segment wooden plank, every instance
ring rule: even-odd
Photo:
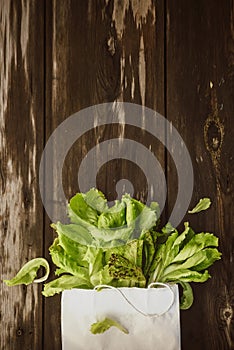
[[[59,0],[47,3],[47,26],[46,33],[47,71],[46,136],[47,140],[59,124],[72,114],[86,107],[105,102],[122,101],[141,103],[157,110],[163,114],[164,110],[164,93],[163,42],[164,38],[163,29],[164,10],[163,1],[142,1],[130,2],[126,0],[117,1],[65,1]],[[86,133],[77,140],[68,153],[63,168],[63,180],[64,190],[68,199],[78,190],[77,175],[81,161],[90,149],[105,140],[120,136],[134,138],[136,130],[125,128],[124,133],[122,128],[111,125],[95,128],[95,120],[92,130]],[[145,176],[140,172],[136,173],[136,166],[130,163],[116,160],[107,164],[100,170],[97,180],[98,187],[106,193],[110,201],[116,197],[115,185],[118,180],[125,177],[134,182],[136,196],[145,200],[146,193],[145,188],[142,184]],[[44,347],[57,350],[61,347],[60,330],[60,296],[45,299],[44,338]],[[164,152],[163,147],[147,134],[141,135],[138,129],[137,141],[152,148],[163,167],[164,159]],[[50,221],[46,218],[45,255],[54,238],[52,231],[48,229]],[[58,174],[53,171],[53,186],[55,194],[59,184]]]
[[[233,309],[234,284],[233,275],[233,235],[232,231],[234,214],[233,209],[233,155],[232,146],[234,137],[232,123],[234,108],[234,62],[233,58],[234,46],[234,14],[233,1],[201,1],[191,2],[184,0],[175,1],[167,0],[167,108],[168,116],[183,138],[189,150],[193,164],[195,180],[194,185],[194,191],[191,206],[197,202],[199,198],[207,196],[211,198],[213,205],[209,211],[193,217],[186,216],[185,220],[189,220],[194,228],[216,233],[220,239],[220,248],[223,254],[222,259],[211,268],[212,279],[205,284],[194,286],[195,294],[195,301],[190,311],[181,312],[182,326],[182,341],[183,349],[210,349],[214,350],[234,348]],[[168,158],[170,210],[173,207],[177,193],[176,174],[172,159]]]
[[[43,108],[44,100],[43,96],[44,80],[43,76],[44,66],[44,21],[44,1],[0,1],[0,53],[1,71],[0,94],[0,185],[1,197],[0,209],[1,227],[0,270],[1,279],[8,279],[14,276],[21,266],[29,260],[42,254],[43,236],[43,212],[38,187],[38,171],[40,156],[43,146]],[[10,288],[0,283],[0,309],[1,329],[0,346],[1,350],[20,349],[41,349],[42,343],[42,299],[39,286],[33,285],[28,287],[22,286]]]

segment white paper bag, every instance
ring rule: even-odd
[[[100,291],[95,290],[73,289],[62,292],[62,304],[61,317],[62,325],[62,350],[155,350],[180,350],[180,331],[179,308],[179,294],[177,285],[165,285],[161,288],[118,288],[109,287]],[[119,322],[130,334],[125,334],[115,327],[113,327],[101,334],[91,334],[90,329],[92,324],[107,317]]]

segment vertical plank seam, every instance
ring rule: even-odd
[[[167,47],[167,0],[162,0],[164,1],[163,6],[164,4],[164,24],[163,22],[164,30],[164,46],[163,51],[164,61],[163,59],[164,65],[164,116],[166,120],[167,118],[167,89],[167,80],[168,78],[167,73],[168,75],[167,66],[167,54],[168,56]],[[168,150],[167,152],[168,146],[168,139],[166,122],[167,122],[165,119],[165,140],[164,156],[165,174],[165,178],[167,186],[168,186],[168,175],[169,171],[168,166]],[[166,220],[168,217],[168,210],[169,194],[169,190],[167,187],[167,199],[165,205],[165,214]]]
[[[46,9],[48,2],[49,1],[44,0],[44,9],[43,14],[44,18],[43,27],[44,32],[43,41],[43,46],[44,50],[43,55],[43,80],[44,78],[43,85],[44,89],[43,94],[43,149],[44,149],[46,141],[46,82],[47,84],[46,77],[46,72],[47,74],[46,67],[46,56],[47,50],[46,52],[46,48],[47,20],[47,13]],[[45,328],[45,301],[43,296],[42,301],[42,336],[41,343],[42,349],[40,350],[43,350],[44,346]],[[42,251],[43,257],[45,254],[45,224],[46,222],[44,205],[42,209],[43,211],[43,229],[42,236],[43,234],[42,245]],[[45,175],[44,173],[45,169],[43,169],[43,176]],[[44,198],[44,194],[43,192],[43,196]],[[44,188],[43,191],[44,193]]]

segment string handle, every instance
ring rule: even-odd
[[[108,285],[102,284],[95,286],[94,289],[95,290],[102,288],[111,289],[116,291],[121,294],[121,296],[125,299],[128,304],[132,306],[135,310],[144,316],[149,317],[158,317],[163,315],[167,312],[169,311],[173,304],[175,299],[174,291],[172,289],[170,285],[164,283],[158,282],[154,282],[150,284],[149,283],[148,289],[150,289],[158,285],[158,286],[162,286],[167,288],[171,293],[172,295],[172,299],[166,310],[165,309],[162,313],[158,313],[150,314],[146,313],[136,307],[126,296],[123,291],[118,288]]]

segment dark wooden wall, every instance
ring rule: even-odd
[[[214,204],[209,211],[191,219],[191,223],[198,230],[214,231],[220,238],[220,248],[224,256],[211,270],[213,277],[206,284],[194,286],[195,302],[190,311],[181,312],[182,342],[183,350],[219,350],[234,349],[233,309],[234,305],[233,255],[234,248],[233,221],[233,127],[232,123],[234,110],[234,0],[119,0],[0,0],[0,60],[1,70],[0,93],[0,188],[1,192],[0,213],[1,222],[0,273],[1,279],[13,276],[22,264],[34,257],[48,255],[48,248],[54,237],[49,226],[50,222],[43,210],[39,192],[38,174],[41,155],[46,142],[53,131],[64,119],[83,108],[103,102],[124,101],[143,104],[165,115],[177,129],[187,145],[193,164],[195,176],[195,186],[191,206],[201,197],[209,196]],[[60,330],[60,296],[46,299],[41,296],[40,286],[19,287],[9,288],[0,283],[1,350],[57,350],[61,349]],[[65,191],[68,197],[77,192],[77,173],[80,162],[99,136],[101,141],[118,136],[120,129],[106,126],[92,131],[79,139],[67,156],[63,173]],[[131,162],[112,161],[101,170],[97,180],[98,187],[105,192],[110,200],[115,198],[115,183],[119,178],[128,177],[135,185],[135,197],[144,200],[147,191],[143,176]],[[150,137],[126,128],[125,135],[147,146],[151,143],[153,152],[164,168],[168,184],[168,203],[165,214],[171,213],[177,191],[177,176],[173,161],[161,145]],[[56,189],[56,173],[53,187]]]

